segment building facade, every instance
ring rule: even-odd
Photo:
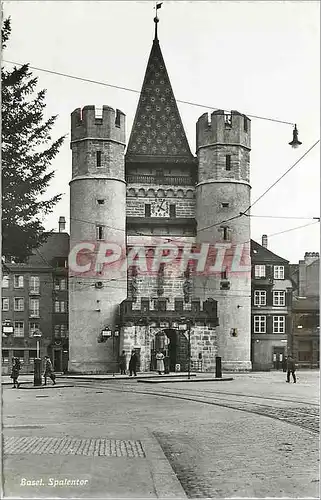
[[[293,282],[294,291],[293,295],[293,329],[292,334],[289,340],[289,345],[299,367],[304,368],[318,368],[320,363],[319,356],[320,333],[319,316],[319,282],[320,264],[319,253],[315,252],[306,252],[304,258],[295,265],[291,265],[291,278]]]
[[[252,322],[251,329],[252,347],[251,351],[253,370],[261,371],[262,370],[281,369],[284,358],[288,353],[288,338],[292,332],[292,282],[290,278],[290,268],[287,260],[271,252],[267,247],[267,236],[263,235],[261,245],[252,240],[251,245],[252,279],[252,307],[251,316]]]
[[[90,105],[75,110],[71,116],[72,179],[70,183],[71,203],[71,262],[69,280],[70,372],[101,373],[115,370],[119,351],[124,349],[128,356],[133,349],[137,351],[142,372],[155,368],[155,354],[160,348],[169,357],[171,369],[187,369],[189,354],[193,365],[202,365],[203,370],[214,370],[216,355],[221,357],[224,370],[251,370],[250,351],[250,317],[251,295],[250,258],[250,217],[234,217],[250,206],[250,119],[235,110],[228,113],[220,110],[201,116],[196,125],[197,143],[196,157],[191,153],[159,44],[156,21],[155,35],[128,144],[125,137],[125,114],[104,105],[101,111]],[[200,269],[209,255],[214,265]]]
[[[6,335],[2,332],[2,374],[10,374],[11,366],[11,360],[13,356],[20,359],[22,367],[21,373],[32,373],[34,369],[34,359],[37,355],[37,340],[34,336],[34,332],[41,332],[41,337],[39,342],[40,354],[42,358],[47,354],[51,357],[55,370],[59,372],[68,369],[68,279],[67,264],[69,248],[69,235],[62,232],[57,233],[50,233],[46,242],[30,256],[27,262],[23,264],[16,264],[10,261],[3,264],[2,281],[2,320],[13,326],[13,334]]]

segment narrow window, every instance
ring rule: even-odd
[[[176,205],[172,204],[170,206],[170,217],[174,217],[172,218],[176,217]]]
[[[230,237],[230,235],[229,228],[227,227],[221,227],[223,239],[224,241],[228,241]]]
[[[96,165],[98,168],[102,166],[102,161],[101,163],[102,157],[102,152],[100,151],[96,151]]]
[[[117,109],[116,111],[115,124],[116,127],[120,128],[120,111]]]
[[[151,215],[151,205],[149,204],[145,204],[145,217],[150,217]]]
[[[248,120],[244,115],[243,121],[244,119],[244,131],[247,132],[248,132]]]
[[[9,288],[9,277],[8,275],[4,275],[2,279],[2,288]]]
[[[97,226],[96,227],[96,239],[99,240],[103,240],[104,238],[104,226],[99,225]]]
[[[230,171],[231,169],[231,155],[229,154],[227,155],[226,156],[226,163],[225,167],[227,171]]]

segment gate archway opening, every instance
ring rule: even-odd
[[[156,353],[159,351],[163,352],[166,358],[168,358],[169,370],[170,372],[174,372],[176,368],[176,365],[180,365],[180,371],[188,371],[188,340],[183,332],[175,329],[165,329],[158,332],[153,339],[151,346],[151,370],[156,371]]]

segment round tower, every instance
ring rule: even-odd
[[[70,185],[70,247],[69,272],[69,371],[81,373],[104,373],[114,370],[117,359],[117,350],[119,338],[111,335],[117,328],[118,305],[127,297],[127,273],[121,260],[124,256],[126,240],[125,232],[126,220],[126,188],[124,168],[125,128],[125,115],[120,111],[104,105],[101,111],[92,106],[86,106],[82,109],[76,109],[71,115],[72,178]],[[114,264],[103,263],[109,260],[115,260]],[[115,259],[111,258],[113,251]]]
[[[206,269],[205,275],[197,277],[195,281],[195,294],[205,299],[211,297],[217,300],[219,323],[217,330],[218,355],[222,357],[222,369],[235,371],[251,369],[250,353],[251,337],[251,279],[250,256],[250,217],[244,216],[233,218],[246,210],[250,205],[250,119],[234,110],[228,114],[221,110],[213,112],[209,123],[207,112],[200,117],[197,123],[198,183],[196,189],[197,243],[210,243],[210,253],[213,267]]]

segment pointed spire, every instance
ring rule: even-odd
[[[195,159],[190,150],[166,68],[157,36],[157,24],[158,20],[157,15],[154,19],[155,25],[155,37],[148,62],[139,100],[125,158],[130,161],[177,162],[189,163]],[[155,9],[160,8],[161,4],[157,4]]]

